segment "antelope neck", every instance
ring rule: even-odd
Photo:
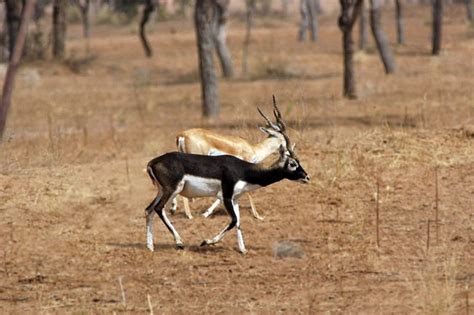
[[[274,152],[277,151],[281,143],[281,140],[277,138],[273,137],[270,137],[259,143],[254,146],[254,152],[255,152],[254,156],[252,160],[253,163],[259,163],[265,159],[269,156]]]
[[[259,168],[248,170],[245,175],[244,179],[247,183],[262,186],[267,186],[282,180],[286,178],[284,169],[277,167],[271,167],[273,168],[265,169]]]

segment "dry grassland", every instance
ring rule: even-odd
[[[154,24],[151,38],[156,57],[146,60],[132,27],[96,27],[90,44],[94,58],[84,63],[84,46],[78,26],[71,28],[69,43],[70,67],[49,62],[25,64],[17,82],[6,138],[0,146],[0,313],[24,314],[87,313],[150,313],[150,307],[155,314],[222,313],[387,313],[461,314],[474,313],[474,140],[468,131],[474,123],[474,29],[464,21],[464,8],[451,6],[446,13],[442,55],[430,57],[430,8],[407,8],[407,46],[394,46],[398,68],[396,75],[386,76],[372,43],[368,53],[356,53],[359,101],[347,101],[341,97],[342,74],[341,35],[334,16],[322,17],[319,44],[296,42],[297,20],[266,19],[257,21],[250,53],[251,74],[220,82],[221,119],[213,122],[201,120],[194,34],[191,22],[173,21]],[[189,222],[181,211],[171,218],[186,243],[185,251],[176,251],[170,235],[158,218],[155,222],[155,253],[145,250],[144,207],[154,198],[155,190],[143,169],[150,158],[174,149],[174,134],[182,129],[200,126],[258,141],[265,137],[255,127],[263,122],[256,112],[256,104],[270,111],[272,93],[277,96],[302,163],[313,179],[309,186],[284,181],[253,194],[264,222],[252,219],[245,197],[242,201],[242,227],[249,253],[245,256],[239,255],[233,232],[218,245],[205,249],[197,247],[201,240],[217,233],[229,220],[222,209],[207,220],[198,215],[212,200],[201,199],[191,204],[196,218]],[[236,71],[240,73],[244,24],[233,18],[228,34]],[[273,250],[279,242],[290,242],[299,246],[304,257],[277,259]],[[386,11],[384,25],[392,41],[395,37],[392,12]],[[376,204],[379,208],[379,247],[376,238]],[[37,69],[40,78],[32,79],[31,69]]]

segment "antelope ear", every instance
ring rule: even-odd
[[[287,150],[286,150],[285,146],[281,144],[279,147],[279,154],[281,158],[286,157],[287,154],[286,153]]]
[[[270,136],[277,137],[278,137],[280,133],[279,132],[274,130],[273,128],[263,127],[259,127],[260,130],[266,134]]]
[[[268,128],[263,127],[259,127],[260,130],[264,133],[268,135],[270,135],[267,129]]]

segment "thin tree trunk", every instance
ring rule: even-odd
[[[90,37],[90,23],[89,14],[90,4],[90,0],[84,0],[82,1],[84,2],[79,4],[79,8],[81,13],[81,17],[83,26],[83,34],[84,38],[89,39]]]
[[[402,45],[405,44],[405,39],[404,20],[403,9],[402,5],[401,0],[397,0],[395,1],[396,11],[396,15],[397,35],[397,40],[398,44]]]
[[[298,34],[298,40],[301,41],[305,41],[306,39],[306,31],[308,27],[309,23],[309,15],[307,5],[307,1],[309,0],[300,0],[300,16],[301,14],[300,26]]]
[[[210,118],[216,118],[219,114],[218,90],[213,57],[214,43],[212,25],[211,26],[213,14],[216,14],[215,7],[212,0],[197,0],[195,6],[195,16],[194,14],[197,41],[198,55],[201,85],[203,108],[203,116]]]
[[[307,30],[309,30],[312,41],[317,41],[318,34],[317,23],[317,15],[316,8],[315,4],[313,0],[300,0],[300,12],[301,16],[300,27],[298,35],[298,39],[301,41],[306,41],[306,34]]]
[[[316,14],[319,15],[323,14],[323,12],[320,2],[320,0],[315,0],[313,1]]]
[[[262,0],[258,2],[262,3],[261,4],[261,13],[263,16],[267,16],[270,15],[272,7],[272,0]]]
[[[359,31],[359,48],[364,51],[367,47],[368,38],[367,23],[367,13],[366,8],[364,3],[363,3],[360,8],[360,12]]]
[[[16,40],[20,25],[22,6],[22,0],[5,0],[6,15],[8,35],[8,45],[9,59],[11,59],[13,52]]]
[[[8,112],[10,106],[14,85],[16,72],[20,62],[27,32],[28,23],[33,13],[34,4],[36,0],[27,0],[22,13],[21,21],[14,46],[13,52],[11,56],[4,82],[0,106],[0,141],[2,141]]]
[[[467,11],[467,17],[469,21],[473,21],[474,19],[474,10],[472,0],[465,0],[466,7]]]
[[[228,13],[229,5],[230,0],[217,0],[215,6],[216,6],[215,10],[213,26],[213,31],[215,46],[219,59],[222,69],[224,77],[229,78],[233,77],[234,73],[232,59],[228,48],[226,42],[226,24],[229,12]]]
[[[247,74],[248,64],[248,58],[249,48],[251,36],[251,29],[253,25],[253,15],[255,11],[255,8],[256,0],[246,0],[246,32],[244,41],[243,46],[242,69],[242,73],[245,75]]]
[[[54,0],[53,9],[53,56],[56,60],[60,60],[64,59],[65,53],[66,30],[67,24],[66,18],[67,0]]]
[[[82,25],[83,29],[83,35],[85,39],[86,43],[86,53],[89,54],[90,48],[90,13],[90,0],[76,0],[75,2],[78,7],[80,12]]]
[[[314,1],[313,0],[309,0],[308,3],[309,7],[308,9],[310,17],[309,22],[310,22],[309,27],[311,39],[314,42],[316,42],[318,38],[318,30],[317,17],[317,13]]]
[[[154,0],[146,0],[145,2],[145,6],[143,10],[143,14],[140,23],[139,27],[140,31],[139,32],[141,41],[147,57],[152,57],[153,53],[152,49],[147,39],[146,35],[146,31],[145,27],[149,20],[150,15],[155,9],[155,5],[153,1]]]
[[[371,5],[370,12],[370,19],[371,29],[381,58],[384,65],[385,71],[388,74],[395,72],[395,63],[393,55],[386,36],[381,26],[380,5],[379,0],[370,0]]]
[[[354,43],[352,37],[352,31],[345,31],[343,34],[343,39],[344,61],[344,72],[343,95],[348,98],[353,99],[357,98],[355,77],[355,73],[353,60],[354,50]]]
[[[442,36],[442,26],[443,4],[443,0],[433,0],[433,23],[432,46],[432,53],[433,55],[437,55],[440,53]]]
[[[341,14],[338,21],[339,27],[343,33],[343,62],[344,68],[343,91],[343,96],[352,99],[357,98],[355,73],[353,60],[354,50],[354,42],[352,38],[352,30],[357,17],[360,12],[360,8],[364,0],[356,0],[355,2],[348,0],[340,0],[341,8]]]

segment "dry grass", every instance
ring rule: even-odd
[[[473,227],[474,141],[458,128],[474,117],[473,39],[468,35],[471,29],[462,19],[464,12],[458,6],[448,8],[442,56],[429,57],[429,11],[417,8],[407,13],[407,46],[396,48],[398,73],[387,78],[375,52],[357,56],[359,101],[341,99],[341,68],[340,33],[332,17],[323,17],[319,44],[297,43],[295,21],[266,20],[256,26],[249,62],[252,68],[250,77],[220,81],[221,119],[215,122],[201,120],[193,26],[189,22],[173,21],[156,24],[151,41],[156,50],[156,58],[144,59],[137,36],[130,33],[130,27],[97,26],[90,44],[93,57],[82,69],[81,54],[75,56],[81,72],[59,64],[44,63],[24,65],[24,69],[36,69],[40,77],[37,85],[19,77],[5,141],[0,148],[0,313],[323,313],[383,313],[464,314],[469,306],[472,313],[474,241]],[[301,160],[313,178],[310,185],[282,182],[253,195],[259,211],[266,217],[263,222],[253,220],[242,200],[242,228],[249,252],[247,256],[237,254],[234,234],[226,237],[221,244],[204,251],[195,245],[216,232],[229,220],[220,212],[206,220],[196,213],[207,206],[210,200],[196,200],[192,205],[197,217],[189,222],[181,212],[172,218],[187,244],[185,251],[175,251],[171,237],[161,223],[156,223],[155,254],[145,251],[143,210],[155,192],[142,168],[151,157],[174,149],[174,134],[181,129],[202,126],[257,141],[264,137],[255,127],[261,122],[254,106],[270,110],[272,94],[276,94]],[[244,24],[231,20],[229,39],[236,69],[240,69]],[[292,243],[305,254],[298,258],[274,259],[274,245]],[[71,29],[70,51],[83,51],[79,25]],[[426,221],[432,220],[430,247],[426,250]],[[376,244],[376,202],[379,206],[379,248]],[[434,230],[436,201],[439,213],[439,241]],[[393,39],[391,12],[386,12],[386,28]],[[438,200],[435,191],[435,168],[438,172]]]

